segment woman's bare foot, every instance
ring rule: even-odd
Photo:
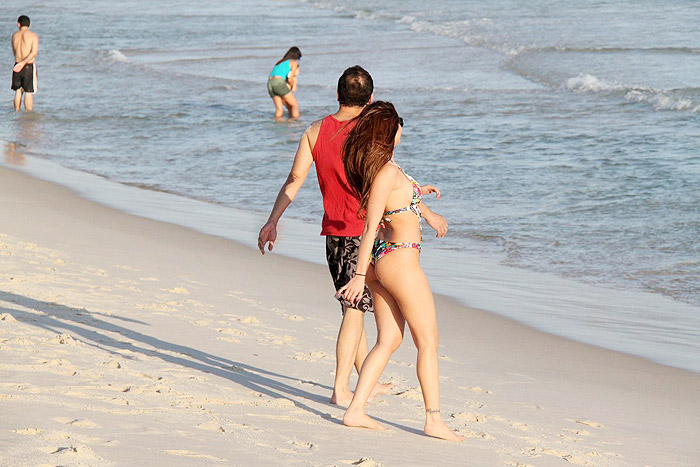
[[[444,423],[439,413],[434,414],[427,414],[424,430],[425,434],[429,436],[449,441],[458,442],[464,442],[465,437],[458,435]]]
[[[372,400],[375,397],[379,395],[384,395],[389,394],[394,385],[391,383],[377,383],[374,388],[371,392],[368,400]]]
[[[349,410],[344,413],[343,420],[344,425],[351,427],[356,427],[382,431],[387,431],[388,429],[384,427],[379,424],[373,419],[361,411],[351,411]]]

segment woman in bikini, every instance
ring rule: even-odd
[[[294,94],[297,90],[297,77],[299,73],[299,61],[302,55],[299,47],[291,47],[279,61],[275,65],[268,78],[268,92],[273,101],[275,108],[275,118],[279,120],[283,117],[285,107],[288,109],[290,118],[299,118],[299,108],[298,103]]]
[[[427,435],[452,441],[464,441],[463,437],[457,435],[443,421],[440,413],[438,371],[438,334],[433,296],[426,277],[419,263],[422,235],[420,219],[422,195],[435,192],[439,196],[439,189],[430,185],[421,186],[397,165],[393,157],[394,146],[399,143],[403,122],[391,103],[379,101],[367,106],[357,118],[357,123],[347,138],[344,149],[344,163],[348,183],[360,202],[360,209],[365,213],[365,224],[358,254],[356,274],[339,292],[345,300],[353,303],[360,297],[366,282],[372,292],[378,332],[377,342],[364,361],[353,399],[343,418],[344,425],[381,430],[385,429],[365,413],[365,403],[394,351],[400,346],[407,322],[418,351],[417,372],[425,404],[426,416],[424,431]]]

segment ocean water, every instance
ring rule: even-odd
[[[29,157],[26,170],[73,185],[87,196],[145,215],[187,224],[251,244],[287,174],[301,133],[311,122],[335,110],[335,82],[345,68],[359,63],[371,72],[375,82],[375,98],[393,101],[406,123],[396,160],[421,182],[439,185],[444,199],[427,203],[447,218],[451,227],[447,239],[426,239],[423,261],[436,291],[561,335],[700,372],[700,57],[699,2],[689,1],[401,1],[259,1],[163,2],[60,0],[33,4],[7,0],[0,7],[0,18],[29,15],[42,43],[38,60],[39,88],[34,115],[11,113],[11,92],[7,90],[7,111],[0,112],[0,140],[5,141],[6,164],[15,163],[19,153]],[[291,247],[278,244],[284,253],[322,262],[322,243],[317,236],[322,208],[314,173],[284,217]],[[298,97],[303,115],[297,122],[275,123],[265,85],[271,65],[293,44],[303,51]],[[0,37],[9,37],[16,25],[7,20],[0,28]],[[217,228],[217,218],[228,220]]]

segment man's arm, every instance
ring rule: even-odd
[[[265,247],[269,242],[268,250],[272,251],[277,235],[276,228],[279,220],[286,209],[291,203],[302,186],[310,170],[313,160],[310,138],[313,126],[305,132],[300,141],[291,170],[285,182],[279,192],[267,221],[260,231],[258,239],[258,246],[263,256],[265,252]]]
[[[440,238],[445,236],[448,230],[448,224],[444,217],[438,214],[433,211],[423,202],[421,202],[421,217],[426,220],[429,226],[433,228],[436,232],[436,237]]]

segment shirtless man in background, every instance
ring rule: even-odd
[[[18,26],[19,30],[12,35],[12,46],[15,59],[15,65],[13,69],[12,82],[11,88],[15,91],[14,104],[14,111],[20,110],[23,93],[25,109],[29,111],[33,111],[33,95],[37,89],[37,74],[34,62],[37,56],[39,43],[37,34],[29,30],[30,20],[27,16],[23,15],[18,18]]]

